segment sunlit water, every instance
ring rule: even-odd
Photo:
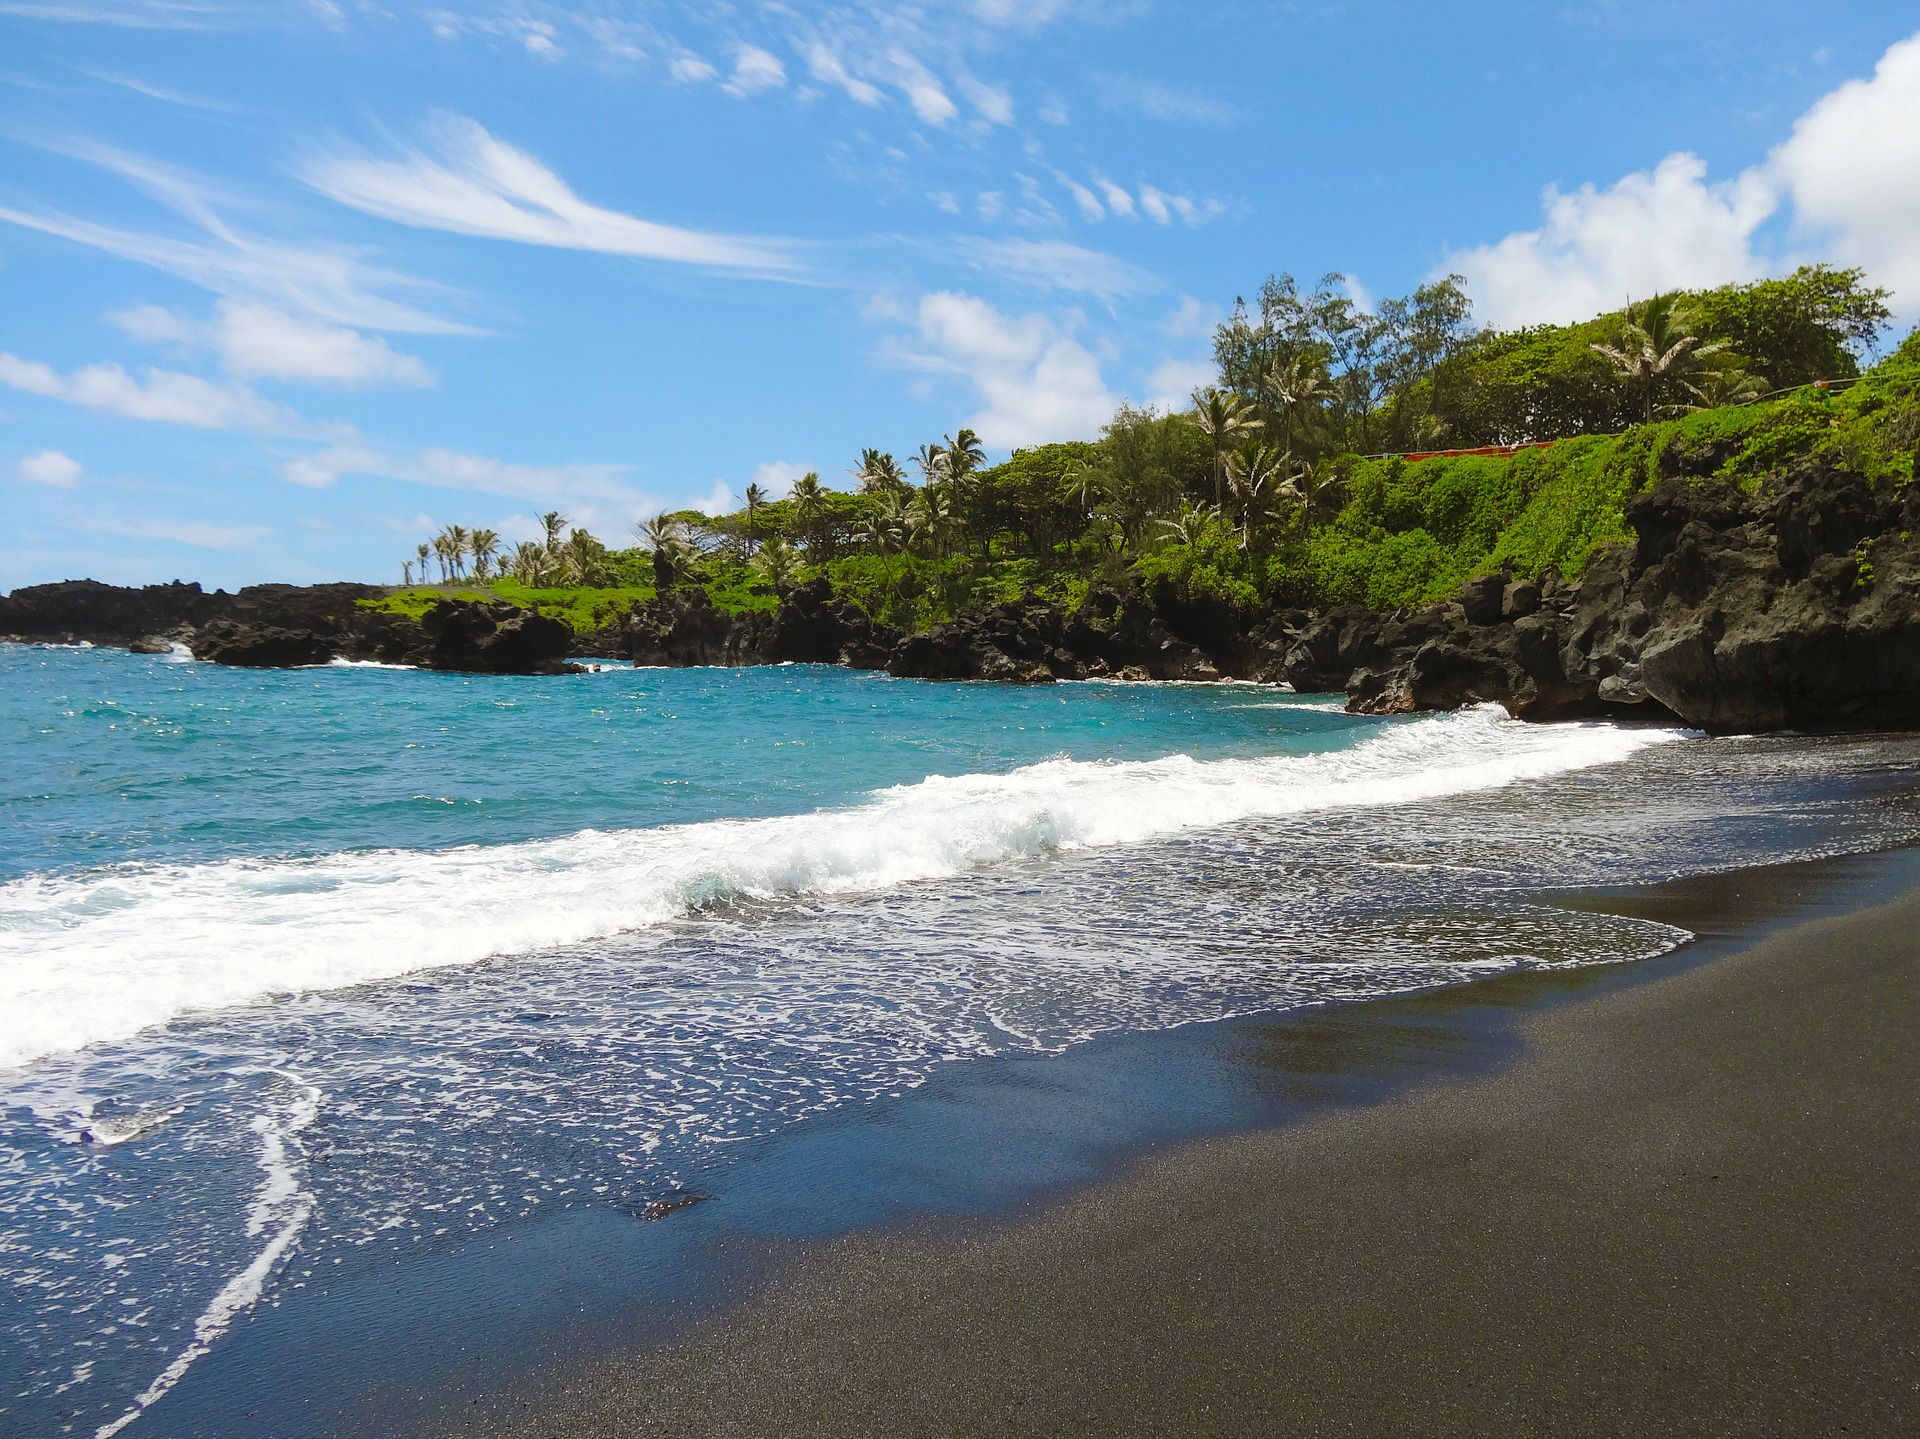
[[[809,667],[496,679],[343,668],[260,674],[109,652],[0,647],[0,1277],[0,1429],[105,1433],[137,1421],[251,1310],[353,1267],[453,1245],[548,1207],[645,1207],[730,1144],[913,1089],[946,1063],[1018,1052],[1055,1052],[1096,1036],[1413,989],[1521,967],[1613,962],[1658,953],[1685,937],[1659,925],[1541,905],[1542,888],[1653,878],[1906,841],[1917,828],[1908,790],[1920,753],[1908,740],[1707,740],[1652,728],[1517,725],[1489,711],[1398,721],[1354,719],[1327,702],[1248,686],[943,686]]]

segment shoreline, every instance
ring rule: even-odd
[[[1522,974],[1308,1016],[1274,1066],[1313,1106],[1297,1123],[1147,1146],[1106,1177],[1032,1196],[1015,1215],[854,1232],[791,1258],[756,1291],[640,1353],[556,1363],[440,1410],[444,1433],[1348,1433],[1891,1432],[1920,1420],[1909,1314],[1920,1307],[1920,1251],[1907,1222],[1920,1169],[1920,1066],[1906,1041],[1920,1003],[1911,928],[1920,918],[1920,852],[1908,850],[1728,873],[1642,889],[1542,896],[1554,902],[1688,925],[1701,938],[1666,955],[1615,968]],[[1479,1009],[1477,1045],[1437,1059],[1440,1078],[1394,1076],[1409,1048],[1418,1066],[1435,1015]]]

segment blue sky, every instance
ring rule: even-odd
[[[817,470],[835,482],[865,444],[901,453],[971,422],[993,449],[1092,435],[1117,401],[1170,404],[1206,378],[1209,327],[1270,271],[1345,273],[1360,297],[1402,293],[1449,269],[1466,274],[1483,320],[1572,319],[1662,286],[1755,277],[1812,257],[1861,264],[1920,316],[1920,40],[1910,3],[1311,4],[1179,6],[1147,0],[958,0],[917,5],[352,4],[345,0],[0,0],[0,490],[9,516],[0,587],[85,575],[122,582],[393,579],[415,540],[452,521],[526,537],[537,513],[557,506],[617,545],[641,515]]]

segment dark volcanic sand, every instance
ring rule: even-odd
[[[826,1246],[756,1298],[668,1350],[590,1366],[493,1409],[487,1432],[536,1435],[1515,1434],[1920,1434],[1920,893],[1879,909],[1806,924],[1724,959],[1527,1019],[1528,1056],[1496,1077],[1442,1085],[1284,1130],[1191,1144],[1023,1221],[928,1237],[858,1237]]]

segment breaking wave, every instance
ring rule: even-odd
[[[1249,819],[1393,805],[1492,788],[1619,761],[1678,732],[1597,725],[1524,726],[1489,708],[1400,723],[1339,752],[1201,762],[1181,754],[1149,761],[1044,761],[1001,774],[944,775],[875,792],[863,803],[806,814],[626,830],[588,830],[555,839],[441,850],[370,850],[299,859],[233,859],[213,863],[124,865],[63,876],[31,876],[0,888],[0,1008],[13,1017],[0,1037],[0,1068],[130,1035],[189,1011],[229,1006],[277,994],[338,988],[423,970],[576,944],[673,919],[715,902],[871,892],[1063,851],[1124,845]]]

